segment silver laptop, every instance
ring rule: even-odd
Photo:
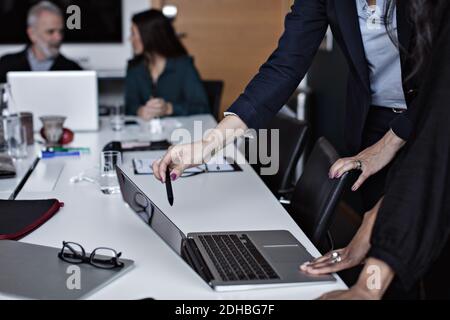
[[[86,298],[113,281],[131,269],[134,264],[134,260],[120,259],[124,266],[117,269],[100,269],[88,264],[72,265],[58,258],[58,253],[62,249],[13,241],[3,240],[0,244],[0,294],[5,294],[12,298],[20,298],[44,300],[73,300]]]
[[[327,283],[337,281],[332,275],[318,276],[311,276],[299,271],[299,265],[313,258],[292,234],[287,231],[248,231],[220,232],[204,232],[184,234],[137,186],[121,169],[117,167],[117,172],[122,194],[124,200],[139,216],[164,241],[216,291],[226,291],[297,285],[307,283]]]
[[[8,83],[10,84],[13,98],[10,107],[13,112],[33,112],[34,129],[38,132],[43,125],[39,119],[42,116],[55,115],[68,117],[64,126],[74,131],[97,131],[99,128],[98,88],[96,71],[50,71],[48,72],[9,72],[7,75]]]

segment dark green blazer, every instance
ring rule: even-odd
[[[164,100],[173,104],[174,112],[173,116],[183,116],[206,113],[210,113],[208,98],[205,89],[191,57],[186,56],[175,58],[168,58],[165,69],[159,78],[156,84],[152,84],[151,75],[144,61],[130,62],[127,72],[126,81],[126,113],[129,115],[136,115],[139,108],[146,104],[151,97],[163,98]]]

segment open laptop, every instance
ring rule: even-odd
[[[14,112],[33,112],[34,129],[38,132],[43,125],[39,119],[42,116],[55,115],[68,117],[64,126],[74,131],[96,131],[99,129],[98,100],[98,88],[96,71],[51,71],[47,72],[9,72],[7,75],[8,82],[11,86],[12,98],[10,109]]]
[[[314,259],[292,234],[287,231],[255,231],[213,232],[190,233],[186,235],[149,199],[125,173],[119,166],[117,172],[123,199],[139,216],[150,227],[190,266],[216,291],[228,291],[297,285],[303,283],[324,283],[336,281],[332,275],[319,276],[311,276],[299,271],[299,266],[307,261]]]

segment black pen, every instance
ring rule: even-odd
[[[168,168],[166,172],[166,188],[168,200],[170,205],[173,206],[174,201],[173,192],[171,181],[170,173],[170,169]]]

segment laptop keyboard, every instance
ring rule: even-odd
[[[238,236],[236,235],[205,235],[199,237],[209,256],[213,262],[221,277],[225,281],[252,280],[262,280],[279,279],[279,277],[258,250],[249,238],[245,235]]]

